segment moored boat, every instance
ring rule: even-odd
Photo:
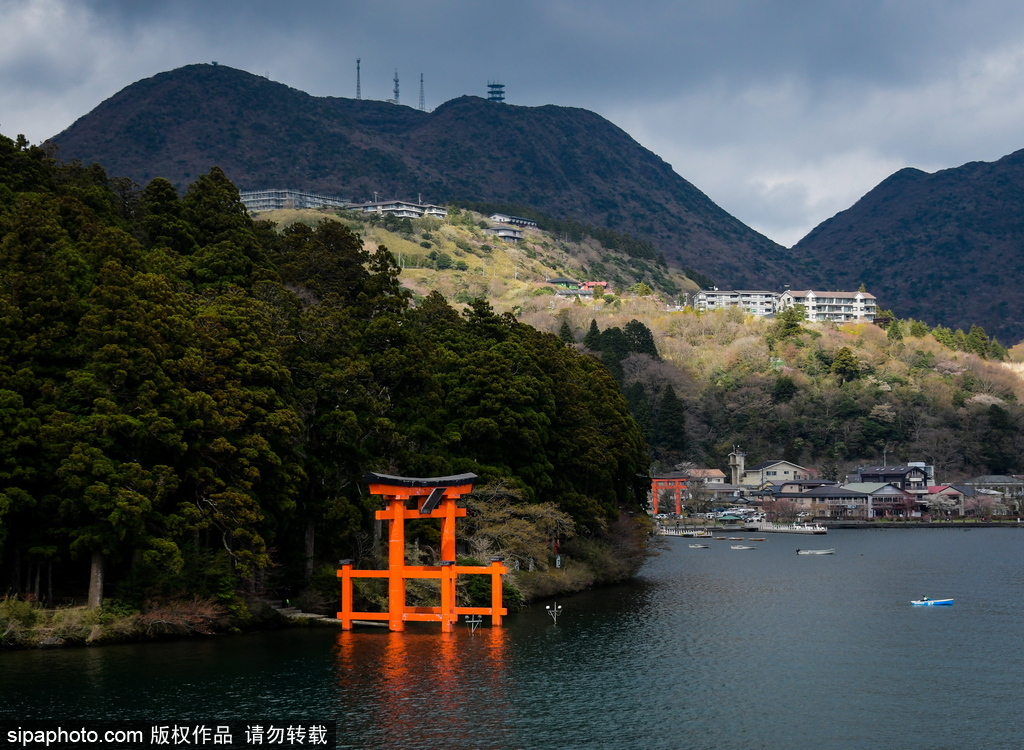
[[[920,600],[912,600],[911,604],[915,606],[953,606],[954,599],[932,599],[925,597]]]
[[[798,547],[797,552],[798,555],[831,555],[835,553],[835,548],[823,549],[799,549]]]
[[[692,549],[709,549],[711,545],[707,544],[689,544],[688,547]]]
[[[752,550],[756,549],[756,546],[742,545],[731,545],[731,549],[736,550]]]

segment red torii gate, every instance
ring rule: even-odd
[[[363,476],[369,487],[370,493],[384,496],[388,508],[376,512],[376,519],[389,521],[389,562],[387,570],[353,570],[351,561],[343,560],[337,574],[341,581],[341,610],[337,616],[344,630],[351,630],[354,620],[387,620],[390,631],[403,631],[405,621],[441,622],[442,632],[450,632],[459,615],[491,615],[493,626],[500,626],[502,616],[508,613],[502,605],[502,574],[509,572],[501,557],[492,557],[490,566],[460,566],[455,564],[456,546],[455,519],[467,515],[466,509],[457,507],[455,500],[471,492],[477,475],[470,473],[445,477],[417,478],[368,473]],[[441,520],[441,560],[438,566],[407,565],[405,558],[405,519],[437,518]],[[387,613],[353,612],[353,578],[388,578],[389,609]],[[492,576],[492,601],[490,607],[456,607],[456,582],[459,574],[482,574]],[[440,582],[440,607],[406,607],[406,579],[437,578]],[[414,507],[406,507],[411,498]]]

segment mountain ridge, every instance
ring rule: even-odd
[[[805,265],[817,267],[820,282],[830,288],[854,288],[861,282],[901,316],[966,330],[976,323],[1006,342],[1024,340],[1024,300],[1019,293],[1018,281],[1024,277],[1024,149],[992,162],[976,161],[931,173],[907,167],[889,176],[849,208],[821,223],[791,249]]]
[[[241,188],[290,187],[327,192],[354,199],[422,197],[431,203],[473,200],[527,205],[559,218],[574,218],[636,236],[653,243],[673,266],[690,267],[723,283],[738,286],[780,286],[794,275],[784,248],[738,221],[621,129],[589,110],[551,105],[524,107],[465,96],[449,100],[430,113],[378,101],[314,96],[252,74],[219,65],[197,64],[162,73],[127,86],[53,138],[64,158],[101,163],[111,175],[126,176],[141,184],[161,175],[180,188],[216,164]]]

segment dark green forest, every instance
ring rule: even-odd
[[[216,167],[179,194],[167,180],[155,179],[143,188],[108,176],[97,166],[61,163],[42,148],[0,137],[0,578],[8,591],[81,596],[88,586],[93,606],[105,595],[136,603],[193,592],[225,601],[239,587],[256,587],[273,576],[306,579],[318,564],[369,555],[376,504],[359,477],[367,470],[415,477],[475,472],[492,497],[567,514],[580,538],[598,539],[643,503],[647,469],[646,443],[615,380],[601,362],[476,300],[461,314],[435,293],[416,306],[398,281],[399,269],[386,247],[371,253],[344,224],[294,225],[283,231],[249,218],[232,183]]]

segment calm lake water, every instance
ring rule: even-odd
[[[337,719],[341,748],[541,748],[844,750],[911,748],[971,750],[1024,748],[1024,531],[1003,529],[958,530],[835,531],[824,537],[770,535],[752,551],[734,551],[722,540],[707,550],[689,550],[686,539],[667,539],[667,549],[648,563],[639,582],[567,598],[556,627],[540,605],[508,618],[506,628],[442,634],[425,626],[397,635],[382,631],[344,633],[326,627],[156,644],[0,654],[0,718],[215,720]],[[909,600],[923,595],[957,600],[953,608],[911,608]],[[835,556],[797,556],[799,547],[836,547]]]

